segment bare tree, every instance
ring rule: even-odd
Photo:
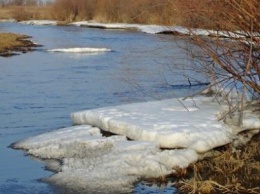
[[[185,15],[183,16],[186,21],[187,26],[196,27],[201,27],[201,25],[197,26],[202,21],[207,21],[207,23],[202,23],[202,27],[211,28],[208,30],[209,34],[213,32],[212,29],[214,29],[214,38],[212,38],[197,36],[192,27],[190,30],[194,37],[192,41],[194,45],[196,45],[197,52],[192,51],[190,53],[193,58],[199,61],[202,70],[211,76],[213,81],[211,86],[218,86],[221,88],[217,95],[221,95],[230,105],[230,111],[228,115],[232,114],[236,111],[240,113],[238,124],[241,124],[241,119],[243,115],[244,106],[246,95],[250,94],[252,99],[260,101],[260,19],[259,4],[258,0],[240,0],[216,1],[202,0],[196,5],[197,0],[190,0],[189,3],[193,2],[192,8],[186,10]],[[195,18],[195,26],[190,23],[189,18]],[[235,93],[236,95],[235,104],[232,96]]]

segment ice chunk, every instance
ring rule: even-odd
[[[189,164],[198,160],[198,155],[193,149],[167,150],[160,150],[155,143],[151,142],[133,141],[129,141],[123,136],[117,136],[105,137],[101,136],[99,129],[88,126],[78,126],[63,129],[36,136],[15,144],[15,148],[27,149],[29,154],[42,158],[59,159],[63,162],[54,164],[53,159],[48,166],[59,171],[59,172],[46,180],[51,182],[51,183],[79,191],[80,190],[85,193],[89,193],[92,191],[106,193],[116,192],[114,193],[131,192],[134,183],[142,177],[152,178],[166,175],[174,172],[174,167],[178,166],[184,168],[188,166]],[[59,163],[61,166],[57,166]]]
[[[103,135],[100,133],[100,129],[92,127],[88,125],[82,125],[80,126],[75,126],[61,129],[41,134],[37,136],[28,138],[24,140],[17,142],[12,146],[16,149],[22,149],[29,150],[41,148],[49,145],[54,144],[57,142],[62,142],[67,143],[75,141],[75,139],[79,138],[83,139],[86,138],[88,139],[96,137],[100,137]]]
[[[111,49],[105,48],[92,48],[87,47],[83,48],[66,48],[50,49],[46,51],[53,52],[57,52],[72,53],[92,53],[103,52],[107,52],[111,51]]]

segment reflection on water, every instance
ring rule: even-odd
[[[0,23],[0,30],[30,35],[38,43],[44,45],[33,52],[9,58],[0,58],[0,103],[0,152],[1,156],[0,163],[0,194],[31,193],[35,194],[48,193],[58,193],[49,186],[36,180],[50,175],[51,173],[42,169],[44,165],[23,156],[22,152],[12,150],[7,146],[18,140],[51,130],[71,125],[70,113],[75,111],[135,102],[187,95],[191,93],[191,88],[178,89],[168,86],[187,83],[187,79],[182,77],[183,72],[179,70],[169,71],[168,67],[174,63],[188,64],[188,61],[183,60],[185,57],[176,45],[176,40],[180,45],[184,40],[174,39],[160,35],[149,35],[138,32],[116,31],[82,28],[70,26],[32,26],[13,23]],[[45,50],[57,48],[74,48],[76,47],[110,48],[112,52],[99,54],[51,53]],[[148,191],[147,185],[140,184],[137,189]],[[165,190],[173,192],[173,187]],[[198,90],[195,86],[192,90]]]

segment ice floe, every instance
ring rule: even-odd
[[[49,159],[56,159],[63,162],[57,163],[50,163],[47,165],[58,173],[46,179],[51,183],[86,193],[96,192],[109,193],[123,193],[132,191],[134,183],[142,178],[148,178],[164,176],[173,172],[175,167],[185,168],[190,164],[195,162],[211,149],[239,140],[238,134],[242,131],[252,129],[252,135],[259,132],[260,124],[260,116],[255,115],[252,111],[245,111],[244,114],[243,124],[241,128],[226,124],[218,119],[227,108],[216,103],[209,97],[195,97],[197,98],[183,100],[177,99],[168,99],[164,100],[130,104],[84,111],[73,113],[71,117],[76,126],[66,128],[43,134],[23,140],[14,144],[13,147],[19,149],[25,149],[30,154],[40,158]],[[100,129],[117,134],[107,137],[103,136]],[[128,141],[127,137],[133,140]]]
[[[196,100],[190,99],[181,102],[177,99],[173,99],[135,104],[124,105],[107,108],[102,108],[94,110],[77,112],[72,114],[72,119],[75,124],[88,124],[99,128],[103,130],[118,134],[125,135],[131,139],[136,140],[156,142],[161,148],[188,148],[193,149],[200,153],[205,152],[215,147],[227,144],[232,141],[232,132],[231,128],[220,121],[218,121],[217,114],[220,110],[220,106],[216,103],[207,102],[202,98],[197,98]]]
[[[111,50],[112,49],[104,48],[92,48],[87,47],[83,48],[64,48],[50,49],[46,51],[51,52],[57,52],[72,53],[91,53],[106,52],[110,52]]]
[[[66,128],[43,134],[28,139],[15,144],[14,148],[26,149],[32,155],[47,159],[58,159],[62,160],[62,166],[55,164],[50,168],[59,172],[46,180],[55,184],[79,191],[80,190],[85,193],[97,192],[108,193],[121,193],[130,192],[133,188],[132,184],[141,178],[147,177],[156,177],[172,173],[175,166],[186,167],[191,163],[197,161],[198,155],[193,149],[171,150],[160,150],[154,142],[128,141],[125,136],[119,136],[103,137],[99,129],[89,126],[84,125]]]

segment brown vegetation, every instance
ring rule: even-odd
[[[260,87],[259,83],[260,79],[260,23],[259,0],[229,0],[215,5],[215,12],[209,15],[210,21],[215,30],[227,30],[224,32],[227,37],[231,37],[231,39],[224,40],[221,36],[217,37],[213,40],[196,36],[192,39],[197,51],[199,47],[200,53],[195,51],[191,52],[192,57],[199,61],[198,65],[200,66],[201,71],[204,71],[212,80],[212,84],[210,87],[217,84],[219,88],[227,88],[224,92],[220,90],[217,96],[221,96],[223,100],[229,103],[229,112],[222,118],[225,119],[238,114],[236,125],[241,125],[242,123],[243,112],[246,106],[245,102],[246,94],[250,92],[253,97],[260,103]],[[198,9],[191,13],[186,15],[187,18],[194,16],[196,18],[205,18],[205,12],[199,11],[202,9]],[[238,93],[238,99],[230,98],[230,91]],[[224,8],[220,10],[219,6]],[[201,1],[208,2],[207,0],[203,0]]]
[[[0,7],[0,19],[8,19],[12,18],[11,12],[10,9],[9,9],[5,7]]]
[[[72,1],[68,0],[56,0],[53,5],[52,10],[52,15],[55,19],[69,22],[77,20],[89,20],[93,19],[102,22],[110,22],[133,23],[150,23],[164,24],[169,23],[174,24],[174,21],[176,21],[176,17],[175,12],[172,6],[172,3],[167,0],[139,0],[141,1],[131,0],[126,1],[124,0],[76,0]]]
[[[189,27],[213,29],[227,29],[236,28],[238,18],[247,19],[250,17],[251,11],[259,10],[260,6],[257,0],[243,1],[228,1],[218,0],[214,1],[208,0],[139,0],[75,0],[56,0],[52,3],[45,5],[40,4],[35,0],[12,0],[8,1],[3,1],[1,5],[0,18],[7,18],[11,16],[20,19],[54,19],[68,22],[82,20],[95,20],[101,22],[145,23],[145,24],[180,25]],[[246,11],[245,15],[236,15],[236,14],[240,8]],[[248,10],[248,3],[244,3],[249,1],[250,10]],[[15,13],[17,14],[10,14],[10,12]],[[256,20],[260,19],[258,16]]]
[[[0,5],[0,19],[16,19],[17,21],[33,19],[51,19],[49,9],[51,8],[47,5],[45,5],[38,3],[40,1],[34,0],[3,0]]]
[[[26,52],[31,51],[31,48],[35,46],[31,41],[27,40],[30,37],[23,35],[8,33],[0,33],[0,56],[2,56],[6,57],[14,55],[14,51],[17,52]]]
[[[10,12],[11,18],[13,18],[18,21],[33,19],[51,19],[49,12],[49,7],[47,6],[13,6],[8,8]]]
[[[260,193],[260,186],[259,188],[260,176],[260,133],[252,139],[252,140],[247,146],[242,148],[239,150],[233,150],[231,146],[226,148],[227,150],[220,151],[220,155],[214,158],[211,158],[200,161],[193,165],[189,167],[186,173],[187,178],[179,181],[178,186],[182,193],[192,193],[211,194],[226,193],[243,194],[241,193],[250,194],[256,194]]]
[[[152,24],[173,25],[175,24],[189,27],[213,29],[228,29],[238,27],[234,20],[235,18],[233,13],[239,11],[233,6],[237,4],[231,1],[215,0],[217,1],[208,0],[137,0],[80,0],[55,0],[52,5],[51,14],[54,19],[71,22],[77,20],[90,20],[92,19],[101,22],[110,22],[139,23]],[[240,6],[248,6],[243,2],[250,2],[253,9],[258,10],[260,4],[255,0],[248,1],[237,1]]]

